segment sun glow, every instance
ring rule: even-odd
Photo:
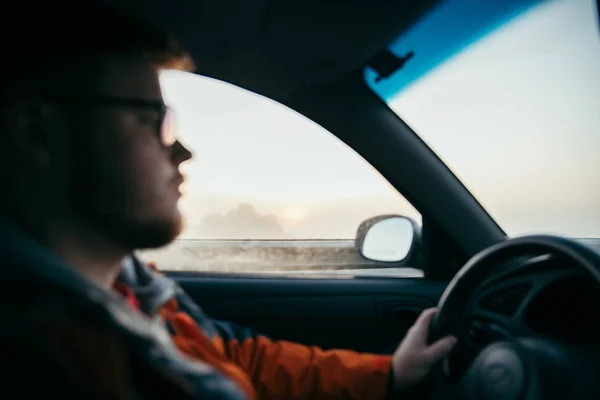
[[[290,209],[285,211],[283,215],[286,220],[292,221],[297,222],[295,221],[300,221],[306,218],[307,214],[306,210],[300,209]]]

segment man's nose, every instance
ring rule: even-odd
[[[193,157],[193,153],[187,148],[178,140],[170,147],[173,162],[177,165],[189,160]]]

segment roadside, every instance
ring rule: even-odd
[[[353,240],[306,240],[246,241],[242,240],[226,241],[178,240],[163,249],[139,252],[142,259],[155,262],[160,269],[167,271],[214,272],[223,273],[265,273],[283,275],[298,275],[305,276],[314,275],[373,276],[422,277],[422,272],[416,269],[402,266],[384,264],[365,260],[355,250]],[[600,239],[579,239],[585,244],[600,252]]]

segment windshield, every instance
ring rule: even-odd
[[[549,233],[581,238],[600,238],[600,39],[596,5],[593,0],[512,1],[506,0],[454,0],[441,4],[389,46],[389,51],[398,57],[413,53],[404,66],[388,77],[382,76],[375,65],[365,70],[365,78],[370,87],[432,148],[510,236],[534,233]]]

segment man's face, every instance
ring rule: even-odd
[[[163,104],[157,70],[152,64],[139,61],[111,59],[106,62],[102,84],[82,96],[89,97],[89,104],[82,103],[75,108],[79,113],[70,129],[70,173],[69,192],[70,206],[75,213],[94,229],[127,248],[149,248],[162,246],[170,242],[180,233],[182,226],[182,217],[177,206],[181,194],[179,188],[183,180],[179,167],[181,163],[191,158],[191,153],[178,142],[166,144],[161,140],[161,114],[159,108],[143,105],[144,102]],[[94,104],[94,98],[99,99],[100,104]]]

